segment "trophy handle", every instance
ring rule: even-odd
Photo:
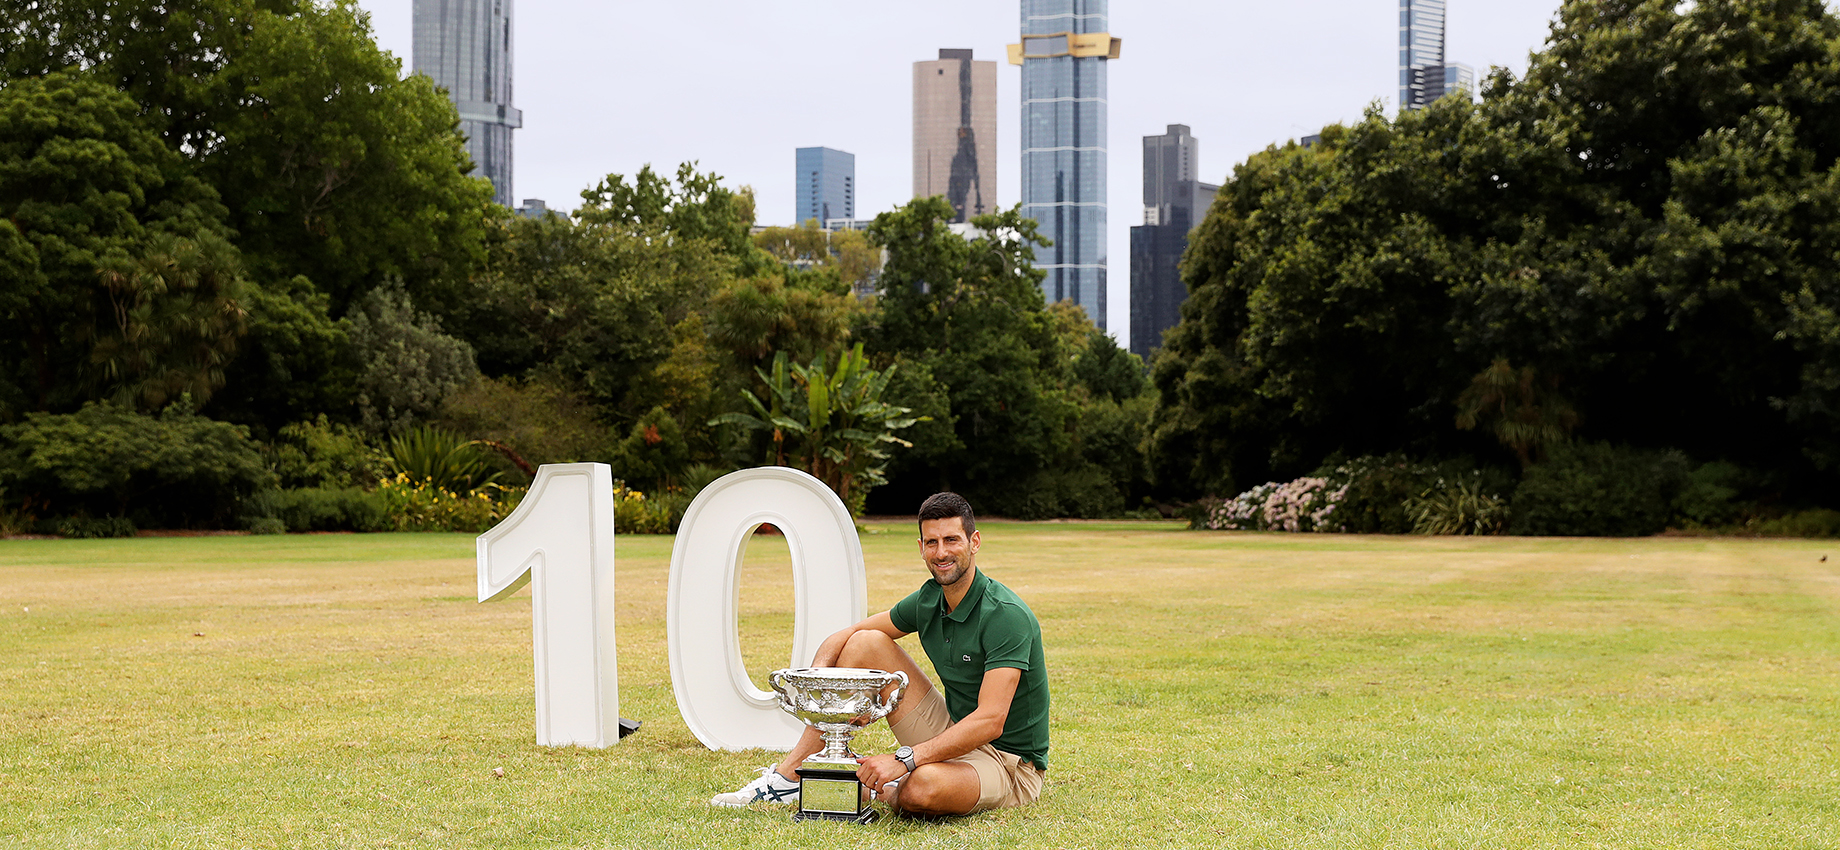
[[[885,716],[892,711],[902,698],[909,684],[909,679],[905,671],[892,671],[893,676],[898,677],[899,685],[893,694],[884,704],[880,713]]]
[[[783,678],[787,670],[775,670],[770,673],[768,677],[768,682],[770,686],[776,693],[782,697],[786,696],[785,684]]]

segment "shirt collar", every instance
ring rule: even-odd
[[[974,575],[972,584],[958,606],[947,614],[946,618],[961,623],[965,622],[970,613],[981,599],[984,594],[988,581],[982,569],[978,568]],[[942,593],[941,605],[945,605]]]

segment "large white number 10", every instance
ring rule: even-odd
[[[705,487],[684,514],[675,542],[667,601],[667,635],[674,692],[683,718],[695,736],[711,749],[788,748],[802,729],[801,723],[778,709],[772,695],[752,686],[739,653],[738,622],[739,569],[753,530],[768,522],[784,532],[794,570],[795,620],[790,666],[808,666],[822,638],[862,618],[867,605],[864,561],[852,517],[834,493],[814,477],[794,469],[771,467],[735,472]],[[531,581],[538,744],[603,747],[618,740],[619,706],[614,634],[612,470],[604,464],[543,465],[518,510],[477,540],[479,601],[501,600]]]

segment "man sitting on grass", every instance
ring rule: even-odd
[[[812,666],[867,668],[906,672],[911,685],[888,720],[901,747],[895,752],[862,758],[857,777],[898,812],[927,816],[951,816],[1034,802],[1043,787],[1049,743],[1049,694],[1039,622],[1014,591],[981,573],[975,561],[981,541],[969,503],[954,493],[940,493],[928,498],[919,510],[919,547],[931,579],[888,611],[870,617],[827,638],[816,652]],[[797,802],[799,788],[796,769],[805,758],[824,748],[819,731],[809,726],[784,760],[735,792],[718,794],[712,805],[737,807],[756,802]],[[943,695],[894,641],[916,632],[943,685]]]

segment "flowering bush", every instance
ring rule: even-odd
[[[1313,531],[1342,531],[1346,528],[1334,521],[1337,507],[1347,494],[1348,484],[1332,487],[1328,478],[1304,477],[1285,483],[1269,482],[1250,489],[1230,500],[1218,501],[1207,506],[1205,527],[1218,530],[1269,530],[1294,532]]]
[[[386,508],[386,514],[396,531],[455,531],[484,532],[511,513],[523,497],[526,488],[509,488],[491,483],[463,495],[403,473],[398,473],[395,477],[383,480],[376,491]]]
[[[664,534],[673,532],[681,515],[681,506],[675,505],[673,499],[656,497],[648,498],[644,492],[628,488],[623,481],[615,481],[614,506],[616,533]]]

